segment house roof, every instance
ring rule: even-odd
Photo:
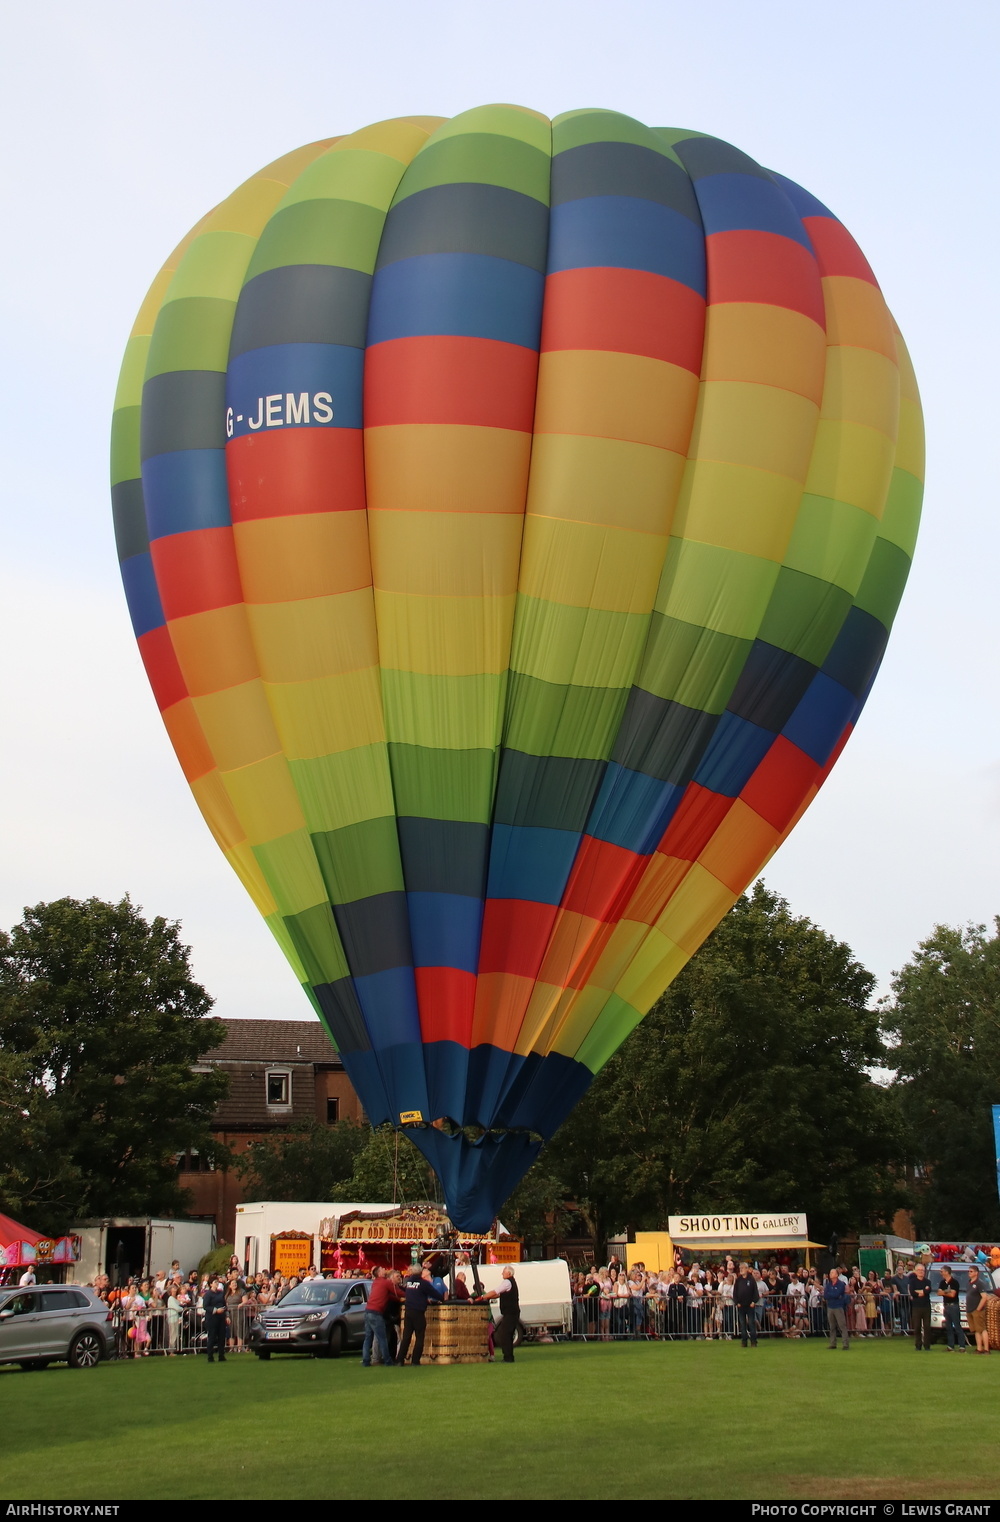
[[[202,1061],[221,1063],[234,1062],[281,1063],[317,1063],[342,1067],[342,1063],[326,1032],[318,1020],[225,1019],[226,1035],[223,1044],[204,1053]]]

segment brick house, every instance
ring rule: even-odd
[[[229,1093],[213,1117],[212,1134],[237,1154],[276,1130],[313,1119],[327,1125],[343,1119],[364,1120],[362,1105],[326,1033],[317,1020],[230,1019],[223,1045],[202,1055],[196,1070],[220,1069],[230,1077]],[[235,1171],[214,1168],[210,1161],[191,1151],[178,1159],[179,1180],[193,1195],[188,1215],[197,1219],[214,1219],[219,1242],[233,1242],[236,1206],[244,1200],[243,1182]]]

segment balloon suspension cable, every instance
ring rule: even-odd
[[[405,1208],[409,1203],[404,1194],[400,1200],[399,1179],[399,1132],[395,1131],[395,1141],[394,1154],[390,1154],[387,1137],[381,1127],[376,1133],[381,1135],[387,1158],[392,1168],[392,1179],[393,1205],[402,1204]]]

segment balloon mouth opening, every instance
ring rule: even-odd
[[[438,1134],[453,1140],[462,1139],[471,1146],[477,1147],[487,1143],[499,1143],[508,1138],[524,1138],[532,1147],[540,1147],[545,1140],[541,1133],[529,1127],[490,1127],[474,1124],[463,1124],[447,1115],[431,1121],[409,1121],[400,1123],[394,1128],[406,1134],[421,1131],[435,1130]]]

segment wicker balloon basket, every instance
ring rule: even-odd
[[[488,1355],[488,1336],[491,1319],[490,1306],[465,1303],[430,1305],[426,1313],[426,1330],[422,1358],[423,1362],[443,1365],[486,1362]],[[405,1309],[402,1323],[405,1330]]]
[[[986,1312],[987,1328],[990,1349],[1000,1351],[1000,1298],[993,1296],[986,1303]]]

